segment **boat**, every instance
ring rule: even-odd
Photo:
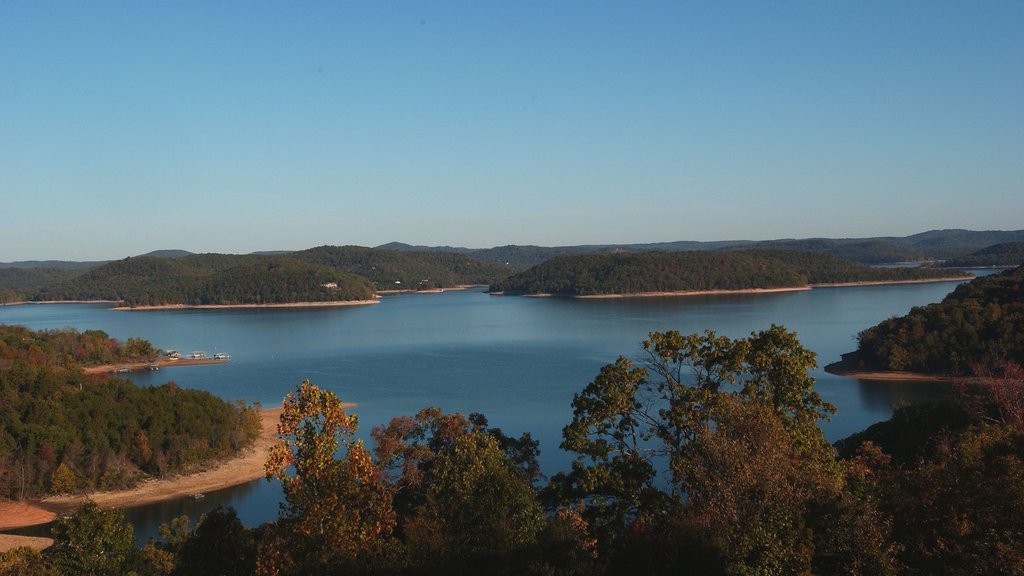
[[[205,498],[205,494],[201,493],[196,493],[189,496],[192,499],[197,501],[201,500]]]
[[[216,353],[213,357],[214,360],[218,360],[229,361],[231,358],[229,354],[225,353]]]
[[[157,363],[151,363],[146,366],[147,370],[152,371],[157,371],[161,368],[160,367]]]

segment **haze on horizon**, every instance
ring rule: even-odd
[[[1024,34],[1024,4],[1014,1],[862,3],[787,2],[615,3],[509,3],[441,2],[268,4],[239,2],[91,3],[0,2],[0,262],[37,259],[104,260],[161,249],[238,253],[340,244],[378,245],[388,242],[479,247],[513,244],[563,245],[776,238],[903,236],[938,228],[1024,229]]]

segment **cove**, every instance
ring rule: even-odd
[[[685,333],[712,330],[735,339],[779,323],[796,332],[804,346],[816,352],[821,367],[856,347],[856,333],[884,319],[944,298],[957,282],[826,288],[797,292],[599,300],[546,299],[489,296],[481,289],[387,296],[376,306],[346,308],[111,311],[109,304],[61,304],[0,307],[0,323],[43,329],[68,327],[104,330],[114,338],[143,337],[159,348],[230,353],[230,364],[182,367],[130,375],[138,385],[157,385],[173,379],[180,386],[207,390],[223,398],[275,405],[304,378],[336,392],[344,401],[357,403],[361,437],[368,439],[371,428],[399,415],[410,415],[427,406],[437,406],[447,412],[481,413],[510,435],[528,431],[540,442],[542,471],[549,475],[568,467],[569,456],[558,448],[562,428],[571,420],[571,398],[594,378],[601,366],[614,361],[618,355],[640,359],[640,342],[650,331],[675,329]],[[837,406],[837,414],[823,428],[832,442],[889,417],[894,405],[936,399],[952,392],[948,385],[925,382],[861,381],[828,374],[819,368],[814,374],[822,397]],[[261,480],[209,494],[201,501],[185,499],[126,510],[141,543],[157,533],[157,527],[182,513],[195,517],[219,504],[235,507],[246,525],[255,525],[276,517],[281,496],[279,485]]]

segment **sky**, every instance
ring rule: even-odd
[[[489,247],[510,244],[561,245],[776,238],[902,236],[940,228],[1024,229],[1024,2],[865,1],[552,2],[548,1],[240,2],[76,2],[0,0],[0,261],[116,259],[160,249],[231,253],[398,241],[414,244]]]

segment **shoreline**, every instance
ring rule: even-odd
[[[11,501],[0,501],[0,531],[49,523],[59,514],[67,513],[89,499],[104,508],[131,508],[218,490],[242,484],[265,477],[264,466],[270,449],[277,441],[277,427],[283,407],[260,410],[262,431],[253,444],[231,459],[212,464],[211,468],[191,474],[160,479],[150,479],[129,490],[97,492],[73,495],[50,496],[39,500]],[[346,403],[345,408],[351,408],[355,404]]]
[[[232,309],[255,309],[278,308],[315,308],[372,305],[380,303],[378,298],[370,300],[358,300],[336,301],[280,303],[260,304],[216,304],[202,305],[170,304],[132,307],[122,306],[116,306],[110,309],[116,311],[143,311],[166,310],[185,310]]]
[[[734,290],[722,289],[691,291],[663,291],[617,294],[600,294],[571,296],[575,299],[604,299],[627,298],[677,297],[711,295],[752,294],[762,294],[804,291],[811,290],[812,286],[797,286],[793,287],[771,288],[755,288]],[[555,296],[550,294],[529,295],[535,297],[550,297]]]
[[[231,359],[216,359],[212,358],[200,359],[181,358],[176,360],[172,360],[165,357],[152,361],[147,361],[131,362],[116,364],[108,364],[82,368],[83,372],[87,374],[116,373],[120,370],[130,372],[147,370],[150,365],[155,365],[161,369],[166,367],[183,366],[188,366],[229,363]]]
[[[913,381],[922,382],[949,383],[968,380],[977,380],[976,378],[962,377],[950,375],[937,375],[906,371],[885,371],[859,367],[855,365],[857,361],[857,352],[852,352],[841,355],[841,360],[826,365],[822,368],[825,372],[838,376],[863,380]]]
[[[810,284],[799,286],[772,288],[753,288],[732,290],[728,289],[698,290],[664,291],[583,295],[565,295],[549,293],[523,294],[515,294],[504,292],[488,292],[493,296],[511,295],[538,298],[604,299],[635,298],[699,296],[710,295],[753,295],[805,291],[822,288],[832,288],[910,284],[969,281],[970,277],[944,277],[938,278],[883,281],[860,281],[840,283],[830,283]]]

